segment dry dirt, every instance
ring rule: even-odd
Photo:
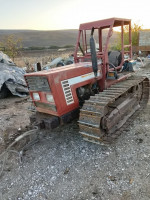
[[[15,133],[13,132],[18,132],[25,128],[25,127],[29,125],[29,117],[31,113],[29,112],[28,107],[30,107],[31,103],[29,102],[28,101],[29,97],[23,98],[21,98],[12,96],[10,97],[5,99],[1,99],[0,102],[0,152],[2,151],[3,145],[5,141],[2,140],[6,140],[6,141],[10,138],[11,140],[11,136]]]
[[[150,101],[147,106],[121,135],[116,141],[109,145],[100,145],[84,142],[78,132],[79,130],[77,122],[75,121],[67,125],[57,128],[52,131],[36,131],[42,136],[39,142],[31,146],[25,153],[21,164],[17,154],[10,153],[8,158],[2,175],[0,178],[0,199],[5,200],[93,200],[150,200],[150,124],[149,120],[150,112]],[[11,127],[18,129],[29,124],[29,116],[31,112],[27,110],[30,104],[27,100],[13,97],[0,101],[0,130],[3,131]],[[142,69],[140,73],[149,72],[149,65],[143,72]]]

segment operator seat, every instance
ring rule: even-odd
[[[108,56],[109,66],[110,68],[117,67],[121,64],[122,57],[122,53],[119,51],[110,51],[108,52]]]

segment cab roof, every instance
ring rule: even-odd
[[[79,30],[91,30],[93,28],[109,28],[112,24],[113,26],[114,27],[121,26],[123,22],[124,25],[129,25],[131,23],[131,19],[117,18],[110,18],[108,19],[100,20],[92,22],[91,22],[80,24]]]

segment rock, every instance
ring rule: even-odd
[[[70,168],[66,168],[64,172],[64,174],[68,174],[70,170]]]
[[[108,178],[112,181],[116,181],[117,180],[115,176],[108,176]]]
[[[134,180],[133,178],[130,178],[129,183],[132,184]]]
[[[28,190],[28,195],[31,196],[33,192],[30,190]]]

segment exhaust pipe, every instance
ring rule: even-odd
[[[93,27],[91,31],[90,42],[90,48],[91,54],[92,66],[95,77],[97,77],[98,66],[97,62],[97,58],[96,49],[95,40],[93,35],[94,31],[94,29]]]

